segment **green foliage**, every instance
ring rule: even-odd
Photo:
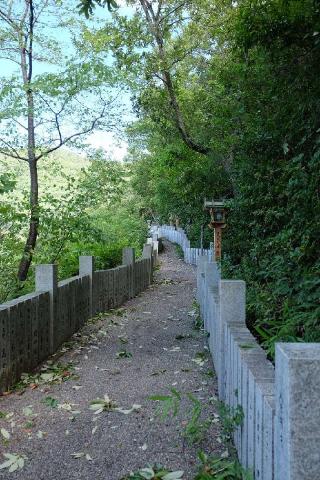
[[[222,426],[222,436],[225,441],[229,442],[232,440],[232,436],[236,428],[242,424],[244,419],[244,413],[242,408],[239,404],[237,407],[231,407],[223,402],[218,402],[218,410]]]
[[[320,154],[320,87],[319,74],[320,52],[320,4],[311,0],[245,0],[238,2],[200,0],[183,4],[176,0],[161,3],[159,26],[164,43],[164,53],[161,59],[138,3],[129,1],[133,14],[127,17],[114,11],[106,24],[92,27],[75,22],[74,27],[82,41],[74,41],[75,56],[57,72],[38,75],[34,78],[33,90],[39,96],[36,112],[41,121],[47,121],[46,101],[51,100],[57,109],[69,98],[63,116],[81,123],[83,118],[73,106],[92,90],[103,93],[105,85],[115,87],[119,81],[130,90],[137,119],[126,128],[129,141],[128,165],[119,167],[95,158],[75,182],[65,175],[60,191],[48,188],[49,181],[45,182],[40,207],[41,229],[34,260],[38,262],[60,261],[60,278],[76,274],[79,254],[95,253],[99,268],[108,268],[120,261],[122,246],[131,245],[140,251],[146,232],[146,219],[162,222],[179,219],[194,246],[200,247],[201,230],[205,248],[212,239],[212,233],[207,226],[209,218],[203,207],[203,197],[224,198],[230,208],[223,239],[223,277],[244,279],[247,284],[247,326],[259,337],[272,359],[275,341],[320,341],[320,293],[319,270],[320,201],[319,188]],[[0,170],[0,300],[8,299],[32,289],[33,272],[22,290],[15,277],[28,214],[26,181],[22,186],[20,173],[8,177],[9,169]],[[26,113],[24,95],[15,78],[3,80],[1,94],[2,120],[18,120]],[[195,153],[182,141],[166,86],[160,79],[165,67],[170,70],[174,89],[187,131],[197,144],[208,146],[208,155]],[[79,0],[78,7],[84,15],[90,16],[97,5],[115,9],[117,2],[105,0]],[[47,49],[43,54],[46,61],[59,62],[63,56],[60,44],[46,34]],[[10,146],[22,150],[16,122],[12,121],[8,130]],[[53,130],[41,129],[42,145],[54,140]],[[2,46],[10,27],[4,24],[1,38]],[[106,58],[114,58],[115,70],[106,65]],[[91,109],[85,105],[83,112],[87,118]],[[68,9],[67,24],[71,19]]]
[[[79,14],[83,14],[87,17],[85,18],[89,18],[89,16],[93,14],[93,11],[95,7],[95,5],[102,6],[102,7],[107,6],[108,10],[111,11],[116,8],[117,8],[117,3],[113,0],[81,0],[77,7],[79,9]]]
[[[183,431],[183,435],[187,440],[191,444],[197,444],[201,442],[205,437],[207,431],[211,424],[211,420],[209,419],[201,420],[202,410],[202,405],[200,401],[195,397],[191,394],[188,394],[188,397],[192,403],[189,415],[189,419]]]
[[[122,351],[117,352],[116,357],[121,359],[122,358],[131,358],[132,356],[133,355],[129,352],[125,350],[120,350]]]
[[[130,61],[139,63],[141,76],[127,58],[122,60],[135,77],[135,103],[138,119],[129,129],[134,163],[133,186],[143,200],[146,217],[165,223],[178,217],[194,246],[200,246],[200,231],[204,225],[204,246],[212,240],[212,233],[206,226],[209,218],[202,208],[204,197],[225,198],[230,208],[223,240],[223,276],[244,279],[247,284],[248,326],[260,339],[272,358],[276,341],[320,341],[319,317],[320,307],[319,259],[320,211],[319,181],[320,161],[320,90],[319,73],[320,51],[320,9],[319,2],[287,0],[246,0],[232,4],[223,0],[218,2],[192,2],[184,8],[192,19],[182,22],[180,11],[174,11],[164,19],[166,62],[173,66],[174,86],[189,133],[201,144],[208,145],[212,153],[206,156],[195,153],[183,144],[173,119],[172,109],[164,87],[158,81],[160,65],[156,53],[145,34],[148,49],[139,61],[132,53]],[[222,157],[229,174],[229,179],[217,164]],[[141,29],[132,30],[130,42],[134,48],[133,36],[141,38]]]
[[[175,245],[175,249],[177,254],[180,259],[184,259],[184,253],[182,247],[178,244],[173,244]]]
[[[194,310],[192,311],[193,321],[193,326],[194,330],[201,331],[204,329],[204,322],[201,316],[199,304],[195,301],[194,301],[192,306]]]
[[[181,435],[191,444],[198,444],[203,440],[212,422],[210,418],[203,419],[203,408],[201,403],[195,396],[190,393],[186,393],[186,398],[189,402],[186,411],[186,418],[185,422],[186,424]],[[155,395],[150,397],[149,399],[160,403],[160,404],[155,413],[163,420],[170,416],[175,417],[178,415],[184,395],[183,395],[175,389],[171,388],[171,395]]]
[[[171,413],[174,418],[178,413],[179,409],[181,400],[181,395],[175,388],[170,388],[171,395],[154,395],[149,397],[152,401],[160,402],[160,406],[156,409],[156,414],[160,416],[162,420],[166,419]]]
[[[11,192],[14,188],[16,184],[16,180],[12,174],[8,173],[2,173],[4,174],[0,174],[0,195],[4,193]]]
[[[218,457],[209,457],[204,453],[200,451],[199,457],[201,464],[198,474],[194,478],[194,480],[253,480],[253,475],[247,470],[243,469],[237,460],[231,460]]]
[[[64,364],[59,362],[55,363],[49,361],[42,366],[40,371],[32,374],[22,373],[20,381],[15,384],[13,388],[15,390],[21,390],[26,388],[29,386],[33,388],[44,385],[49,385],[60,384],[69,380],[74,380],[78,378],[74,371],[75,370],[73,364],[71,363]]]
[[[47,406],[53,408],[57,408],[58,404],[58,401],[52,397],[50,395],[42,400],[42,404],[43,403]]]
[[[138,257],[141,252],[147,233],[147,225],[140,212],[139,201],[132,192],[129,185],[130,169],[118,163],[107,160],[98,152],[89,159],[83,159],[64,151],[61,155],[46,159],[40,171],[42,190],[40,205],[40,228],[38,244],[34,254],[34,263],[59,263],[59,279],[67,278],[78,274],[79,255],[95,255],[97,269],[109,269],[121,264],[122,259],[122,249],[127,246],[135,247]],[[13,191],[2,194],[0,225],[0,302],[34,290],[34,270],[32,269],[26,283],[22,286],[16,281],[16,271],[22,245],[21,233],[25,234],[27,228],[27,193],[24,189],[25,184],[23,175]],[[17,178],[16,170],[5,162],[1,168],[9,173],[10,179]]]
[[[150,465],[135,472],[132,472],[128,475],[122,478],[121,480],[161,480],[159,479],[166,480],[178,480],[183,478],[183,471],[176,471],[174,472],[167,469],[160,464],[156,464],[154,465]]]

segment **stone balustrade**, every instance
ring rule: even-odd
[[[160,238],[162,237],[167,239],[173,243],[177,243],[182,248],[184,255],[184,259],[187,264],[197,265],[198,259],[201,255],[205,255],[209,257],[210,260],[212,260],[212,249],[206,249],[196,248],[190,247],[190,242],[187,237],[183,229],[174,227],[172,226],[164,225],[162,226],[153,226],[151,231],[155,234]]]
[[[220,278],[219,265],[211,260],[209,255],[198,255],[197,260],[197,297],[205,329],[209,334],[209,344],[218,380],[219,399],[230,407],[230,412],[242,409],[244,416],[242,424],[235,430],[233,439],[241,464],[253,472],[255,480],[315,480],[320,478],[320,343],[276,343],[275,366],[267,357],[266,353],[246,326],[246,283],[239,280],[224,280]],[[179,242],[180,234],[186,246],[186,237],[180,229],[177,233],[173,233],[173,227],[165,227],[158,228],[159,234],[171,241]]]
[[[122,305],[129,299],[137,295],[148,287],[152,281],[153,266],[157,263],[158,251],[158,242],[152,240],[144,246],[142,258],[135,260],[135,253],[133,248],[124,248],[122,265],[108,270],[94,270],[94,256],[80,256],[79,261],[79,275],[62,281],[58,282],[58,265],[36,265],[35,286],[36,291],[0,305],[0,393],[5,391],[19,379],[22,373],[31,371],[52,354],[56,352],[58,348],[83,326],[87,320],[97,314]]]

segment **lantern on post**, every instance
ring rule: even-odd
[[[226,227],[226,219],[225,221],[226,213],[226,208],[223,201],[219,201],[209,200],[205,199],[204,204],[204,208],[209,211],[211,219],[208,227],[214,230],[214,258],[217,262],[221,259],[222,247],[222,229]]]

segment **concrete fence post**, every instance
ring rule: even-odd
[[[208,260],[207,256],[203,255],[202,255],[198,257],[197,272],[197,300],[201,308],[201,312],[203,315],[202,307],[203,309],[204,282],[205,270],[205,266],[208,261]]]
[[[219,283],[221,276],[220,277],[220,272],[218,264],[215,261],[211,262],[209,261],[208,256],[204,257],[208,260],[205,264],[205,272],[206,282],[210,289],[211,288],[217,295],[218,293],[219,287]]]
[[[80,256],[79,259],[79,275],[82,276],[89,276],[90,278],[89,289],[90,290],[89,297],[89,314],[91,318],[95,313],[96,306],[94,300],[94,260],[95,260],[93,256]]]
[[[204,326],[206,331],[210,332],[215,329],[211,328],[213,323],[215,323],[215,319],[213,317],[214,313],[211,308],[208,308],[209,306],[214,304],[217,300],[220,276],[217,264],[216,262],[211,262],[207,261],[204,266],[205,283],[204,296],[203,300],[207,308],[206,314],[204,316]],[[215,335],[215,332],[212,333]]]
[[[128,293],[130,299],[134,297],[134,276],[135,254],[135,249],[133,248],[128,247],[123,249],[122,254],[122,264],[127,266],[129,267],[128,272],[129,277],[128,280],[129,289]]]
[[[148,244],[144,244],[143,248],[143,252],[142,254],[143,258],[150,258],[151,260],[152,256],[152,245],[147,243]]]
[[[314,480],[319,477],[320,449],[320,343],[280,343],[276,344],[275,369],[275,436],[274,440],[275,464],[275,480]]]
[[[159,245],[159,241],[157,240],[153,240],[153,250],[155,261],[155,266],[158,265],[158,259]]]
[[[146,258],[150,260],[149,277],[148,282],[149,286],[152,282],[152,278],[153,262],[153,245],[148,243],[144,245],[142,254],[143,258]]]
[[[219,396],[221,400],[225,400],[226,381],[228,381],[224,376],[229,373],[225,371],[226,359],[228,354],[225,342],[225,338],[226,324],[241,324],[245,327],[246,285],[244,281],[238,280],[220,280],[219,285],[218,310],[219,318],[217,322],[217,335],[218,355],[219,361],[216,367],[218,371],[218,384]]]
[[[130,247],[127,247],[123,249],[122,254],[122,264],[125,265],[132,265],[135,261],[135,249]]]
[[[50,313],[49,336],[49,346],[50,354],[53,354],[55,350],[55,337],[56,333],[54,330],[56,314],[57,314],[57,303],[58,281],[58,268],[56,264],[43,264],[41,265],[37,265],[35,269],[35,288],[36,292],[43,292],[48,291],[50,296]]]
[[[203,296],[203,300],[205,303],[205,315],[203,315],[204,325],[205,330],[210,333],[209,344],[211,352],[215,359],[217,358],[217,331],[218,317],[217,319],[218,309],[220,272],[216,262],[207,261],[204,265],[205,275],[205,286]]]

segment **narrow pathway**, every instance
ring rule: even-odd
[[[28,379],[31,383],[21,394],[15,393],[0,398],[0,427],[11,435],[6,441],[0,434],[0,464],[5,460],[2,453],[23,454],[27,457],[23,469],[10,474],[7,469],[0,470],[0,478],[31,480],[69,480],[73,479],[98,480],[118,480],[131,471],[144,467],[149,463],[160,462],[171,470],[185,470],[185,480],[192,480],[197,462],[197,452],[202,449],[208,453],[220,454],[225,450],[219,437],[219,421],[213,423],[202,444],[191,447],[181,435],[187,419],[187,402],[183,400],[177,417],[162,420],[155,414],[159,403],[148,399],[152,395],[169,393],[172,386],[180,392],[191,393],[204,403],[205,416],[215,414],[214,406],[207,401],[216,394],[216,383],[214,377],[208,375],[213,367],[209,358],[200,366],[206,346],[206,338],[193,328],[194,317],[192,313],[195,294],[195,270],[178,258],[172,245],[166,242],[166,251],[160,256],[161,268],[155,274],[155,283],[144,293],[129,302],[119,311],[106,315],[87,326],[75,337],[58,361],[64,365],[57,374],[57,381],[72,374],[70,378],[60,384],[32,384],[34,379]],[[92,400],[103,397],[106,393],[119,407],[130,410],[134,404],[142,406],[128,414],[112,410],[97,414],[89,408]],[[52,381],[50,371],[41,381]],[[120,358],[128,353],[133,356]]]

